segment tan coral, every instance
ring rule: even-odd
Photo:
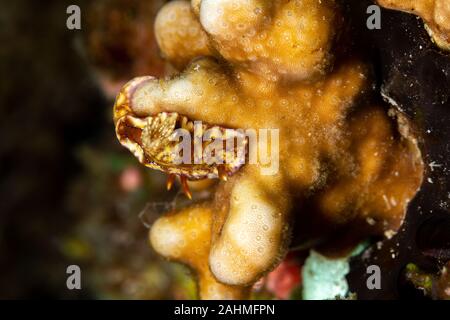
[[[203,0],[200,6],[200,20],[204,28],[212,37],[215,47],[226,60],[270,79],[277,79],[281,77],[292,79],[309,79],[323,75],[328,69],[331,64],[330,50],[334,42],[340,21],[339,16],[335,14],[336,8],[334,1],[324,1],[322,5],[317,5],[317,0],[291,1],[279,1],[257,0],[246,1],[214,0]],[[329,23],[319,23],[325,20]]]
[[[190,5],[187,1],[177,0],[169,3],[160,10],[156,18],[155,25],[155,31],[157,42],[165,58],[171,62],[176,68],[183,69],[193,58],[204,55],[210,55],[210,50],[208,46],[208,39],[206,34],[191,9]]]
[[[400,10],[420,16],[425,22],[425,26],[430,35],[438,46],[445,50],[450,50],[450,1],[446,0],[377,0],[381,6],[391,9]]]
[[[243,299],[248,297],[249,289],[245,288],[243,289],[222,284],[215,280],[209,269],[208,262],[208,258],[210,247],[212,223],[212,213],[211,209],[205,206],[194,206],[188,209],[177,212],[172,212],[161,218],[154,224],[150,233],[150,241],[153,248],[159,253],[170,259],[186,264],[194,270],[198,279],[199,294],[202,299]]]
[[[198,57],[180,74],[170,79],[159,80],[151,77],[136,78],[123,88],[116,101],[114,112],[117,136],[123,145],[128,148],[147,166],[192,179],[207,177],[223,178],[212,201],[184,209],[182,213],[165,215],[151,229],[152,244],[161,255],[187,264],[197,271],[200,279],[210,277],[209,271],[217,281],[232,288],[241,287],[243,291],[276,265],[285,254],[290,242],[294,219],[308,234],[313,219],[320,218],[319,229],[310,237],[319,237],[336,247],[338,241],[334,237],[337,230],[346,230],[353,243],[369,235],[390,234],[398,229],[403,220],[407,205],[421,184],[423,166],[417,145],[404,116],[393,112],[390,119],[385,108],[375,103],[358,103],[370,88],[371,82],[367,67],[357,60],[349,59],[335,62],[332,71],[333,45],[337,31],[334,25],[339,16],[335,2],[331,0],[263,1],[202,0],[193,2],[200,21],[207,33],[212,50],[209,57]],[[195,139],[190,121],[201,120],[209,126],[237,129],[269,129],[278,133],[266,140],[268,151],[279,156],[279,161],[266,162],[260,156],[254,164],[224,168],[220,165],[191,164],[182,167],[167,163],[165,153],[149,151],[148,144],[161,144],[163,137],[148,142],[145,132],[154,119],[165,114],[174,114]],[[192,223],[193,216],[211,216],[211,243],[185,239],[178,255],[174,256],[170,233],[183,235],[200,228],[198,223]],[[153,130],[169,133],[177,127],[166,122]],[[193,251],[197,245],[203,253],[199,256]],[[191,51],[186,50],[186,60],[191,58]],[[207,255],[209,268],[204,267]],[[193,13],[186,12],[190,20]],[[175,42],[183,39],[174,37]]]

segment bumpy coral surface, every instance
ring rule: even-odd
[[[156,20],[157,39],[164,56],[177,67],[185,70],[175,77],[163,79],[143,77],[132,80],[119,94],[114,109],[117,138],[146,166],[170,173],[170,185],[178,174],[186,188],[186,179],[222,178],[213,199],[161,217],[150,230],[150,238],[153,248],[163,256],[189,265],[198,275],[201,298],[245,298],[249,286],[277,265],[287,252],[291,239],[294,224],[325,243],[339,244],[338,233],[348,252],[356,242],[370,235],[392,235],[400,227],[408,204],[421,184],[423,167],[420,154],[406,118],[392,109],[389,114],[386,108],[366,97],[371,87],[369,68],[357,59],[335,57],[335,43],[339,41],[339,26],[344,23],[335,0],[268,1],[264,0],[199,0],[191,2],[173,0],[161,10]],[[173,163],[168,151],[175,147],[167,138],[176,128],[185,128],[197,139],[193,121],[201,120],[205,129],[279,129],[278,134],[267,139],[267,152],[279,155],[279,166],[273,160],[270,164],[260,155],[254,164],[227,163],[223,165],[200,163],[180,165]]]
[[[450,50],[450,1],[446,0],[378,0],[379,4],[387,8],[399,10],[415,14],[421,17],[425,21],[427,30],[430,34],[437,45],[443,49]]]
[[[212,210],[209,206],[202,205],[189,208],[176,213],[169,213],[157,221],[153,226],[150,235],[151,244],[156,251],[163,253],[168,258],[184,263],[196,271],[200,296],[205,299],[243,299],[248,297],[249,288],[234,287],[217,282],[211,272],[208,265],[208,259],[211,243],[211,232],[213,215]]]

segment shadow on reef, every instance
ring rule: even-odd
[[[426,298],[417,288],[404,280],[404,270],[410,262],[432,273],[438,272],[450,258],[450,192],[450,125],[450,53],[439,50],[432,42],[423,26],[423,22],[412,15],[382,9],[382,30],[368,30],[365,25],[367,16],[365,12],[371,1],[350,1],[348,6],[354,21],[354,27],[358,32],[361,46],[371,54],[376,63],[376,71],[381,92],[386,97],[397,104],[399,108],[413,120],[421,136],[420,143],[426,166],[426,175],[421,189],[409,206],[405,222],[400,232],[394,237],[370,248],[362,255],[353,259],[348,277],[350,288],[361,299]],[[368,290],[365,281],[360,281],[367,278],[366,267],[373,264],[380,265],[382,276],[381,290]]]

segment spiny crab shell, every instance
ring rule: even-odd
[[[149,93],[142,89],[139,95],[133,95],[138,88],[155,80],[151,77],[141,77],[133,80],[126,84],[118,95],[114,109],[114,117],[117,137],[121,144],[133,153],[142,164],[152,169],[194,180],[221,178],[225,180],[236,172],[245,162],[246,149],[248,141],[243,132],[219,126],[212,126],[202,122],[198,126],[187,117],[174,112],[160,112],[153,115],[140,117],[131,112],[130,105],[140,106],[139,100]],[[180,163],[179,140],[177,134],[177,129],[183,129],[190,134],[191,154],[189,159],[193,159],[192,163]],[[223,144],[222,153],[213,159],[202,159],[202,151],[208,148],[214,139],[220,139],[219,143]],[[200,139],[201,147],[196,149],[195,144],[196,139]],[[209,141],[202,141],[204,135],[209,133]],[[227,148],[227,143],[232,140],[233,149]],[[200,151],[195,154],[196,150]]]

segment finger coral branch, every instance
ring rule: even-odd
[[[193,269],[198,280],[199,296],[203,299],[243,299],[248,297],[249,288],[235,287],[222,284],[213,277],[209,269],[208,262],[208,257],[210,246],[211,236],[212,214],[211,209],[205,205],[200,205],[187,208],[179,212],[172,212],[159,219],[153,226],[150,233],[150,242],[153,248],[160,254],[169,259],[184,263]]]
[[[156,18],[155,25],[155,31],[157,42],[164,57],[180,70],[184,68],[191,60],[199,56],[206,56],[211,55],[208,38],[195,16],[188,1],[178,0],[169,3],[160,10]]]
[[[316,0],[290,1],[278,1],[256,0],[247,1],[225,0],[203,0],[200,6],[200,20],[203,27],[212,37],[215,47],[225,59],[241,67],[252,71],[268,79],[274,80],[285,78],[303,80],[324,75],[331,63],[333,57],[331,51],[340,21],[339,17],[336,13],[336,3],[332,0],[321,0],[319,6]]]

